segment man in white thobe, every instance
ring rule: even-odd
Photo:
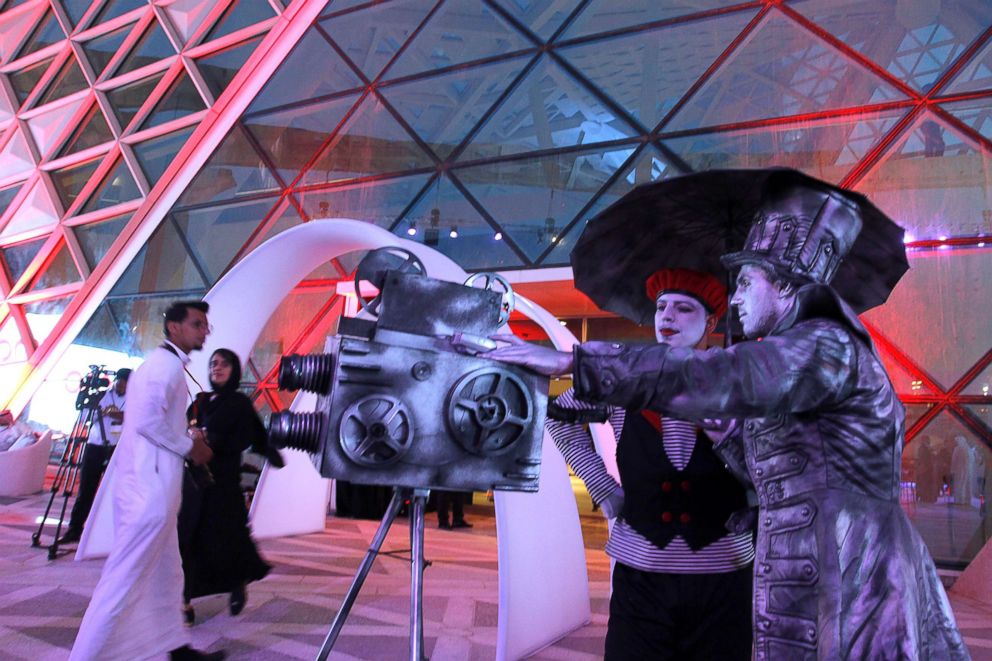
[[[201,349],[209,332],[205,302],[176,302],[165,312],[165,342],[148,355],[145,362],[130,376],[128,396],[128,412],[104,485],[112,481],[114,534],[111,549],[76,638],[69,661],[131,661],[169,653],[172,660],[225,658],[223,652],[207,654],[191,648],[181,614],[183,575],[178,545],[177,518],[180,505],[184,461],[187,457],[195,464],[206,464],[213,455],[201,430],[187,427],[185,412],[190,399],[184,374],[190,351]]]

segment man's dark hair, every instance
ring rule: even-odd
[[[129,377],[132,369],[124,367],[126,368],[121,368],[117,370],[116,375],[116,380],[122,381],[126,381]]]
[[[173,322],[182,323],[188,315],[191,308],[201,311],[205,314],[209,311],[209,304],[202,301],[179,301],[170,305],[165,312],[163,326],[165,337],[169,337],[168,323]]]
[[[794,292],[803,286],[812,283],[812,280],[794,274],[783,268],[779,268],[767,260],[756,260],[747,263],[756,267],[763,271],[770,282],[777,285],[782,288],[787,286],[792,288]]]

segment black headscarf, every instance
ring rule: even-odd
[[[230,377],[227,382],[223,386],[219,386],[211,380],[210,384],[213,391],[218,394],[233,392],[239,388],[242,374],[241,362],[237,355],[231,350],[224,348],[219,348],[212,353],[211,357],[219,355],[223,358],[230,364],[232,369]]]

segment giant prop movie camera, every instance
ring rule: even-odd
[[[475,274],[463,285],[428,278],[421,262],[411,253],[393,247],[370,252],[357,267],[354,286],[362,308],[374,319],[341,318],[337,335],[330,338],[329,354],[284,356],[280,364],[279,387],[285,390],[301,389],[319,394],[315,413],[280,412],[271,417],[268,437],[272,446],[298,448],[312,454],[320,474],[361,484],[457,490],[537,491],[549,379],[478,355],[495,345],[488,337],[506,322],[513,307],[513,291],[503,277],[493,274]],[[370,302],[361,297],[361,282],[370,282],[380,293]]]

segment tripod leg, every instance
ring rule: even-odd
[[[70,476],[72,465],[72,458],[77,450],[78,445],[81,441],[75,434],[75,427],[73,435],[69,437],[53,482],[50,489],[50,497],[36,532],[32,536],[32,547],[40,546],[40,539],[56,498]]]
[[[317,661],[324,661],[328,656],[347,618],[361,588],[384,541],[389,529],[403,502],[405,495],[405,490],[399,487],[394,487],[392,498],[367,552],[359,568],[325,639],[317,657]]]
[[[415,489],[412,496],[410,522],[411,554],[410,648],[410,661],[424,661],[423,622],[423,576],[425,564],[423,558],[426,501],[429,493],[428,489]]]

